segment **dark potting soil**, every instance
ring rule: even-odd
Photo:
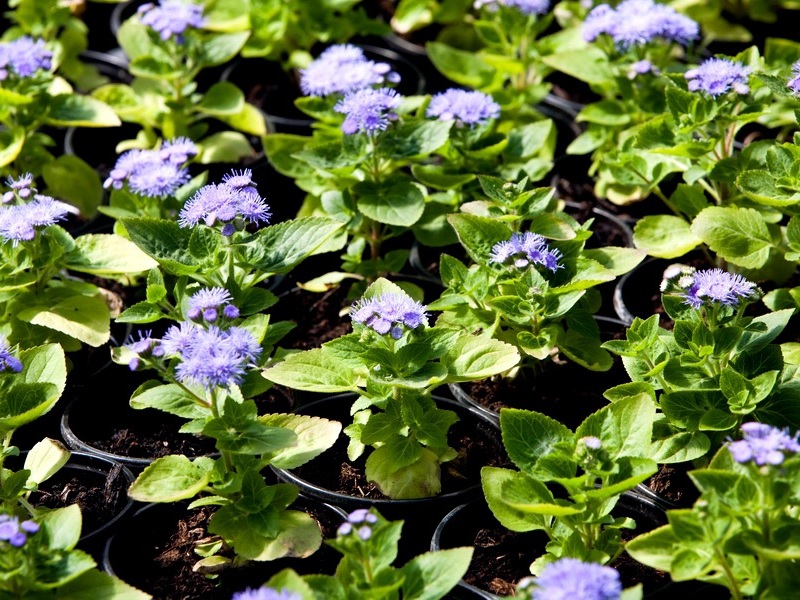
[[[684,507],[690,507],[699,496],[699,492],[687,473],[693,469],[691,463],[679,463],[675,464],[661,464],[657,473],[652,476],[646,485],[655,493],[675,504]]]
[[[312,555],[303,559],[283,559],[267,562],[250,562],[240,567],[227,569],[214,579],[192,569],[200,558],[194,551],[195,545],[209,538],[207,523],[214,511],[214,506],[188,511],[176,519],[160,519],[147,529],[147,535],[137,536],[131,531],[121,532],[126,546],[112,557],[115,574],[127,582],[151,594],[158,600],[196,600],[201,598],[229,600],[233,593],[260,586],[281,569],[292,568],[303,573],[332,574],[338,561],[339,554],[324,544]],[[340,522],[335,513],[318,504],[312,504],[289,508],[306,511],[319,523],[324,540],[334,538]],[[228,550],[219,554],[232,558],[233,554]],[[130,556],[130,563],[125,559]]]
[[[271,321],[291,320],[298,325],[279,342],[280,347],[301,350],[316,348],[326,342],[351,332],[352,327],[348,317],[342,315],[342,311],[346,315],[352,300],[348,299],[348,286],[344,284],[322,293],[309,292],[298,288],[293,288],[281,296],[279,301],[271,310]]]

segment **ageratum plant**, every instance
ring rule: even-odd
[[[592,316],[600,307],[600,296],[594,287],[628,271],[641,261],[643,254],[635,250],[616,247],[585,249],[585,243],[591,235],[591,221],[581,225],[565,213],[553,209],[553,198],[551,189],[524,190],[525,182],[516,184],[482,176],[479,180],[489,200],[482,202],[482,212],[491,216],[462,213],[451,215],[449,220],[473,264],[467,265],[446,254],[442,255],[440,270],[445,289],[441,297],[431,304],[431,309],[443,311],[437,324],[459,328],[472,335],[516,345],[524,359],[519,366],[535,369],[558,352],[589,369],[601,371],[611,368],[611,356],[600,347],[600,329]],[[510,377],[517,375],[517,369],[504,374]]]
[[[623,590],[619,572],[614,568],[571,558],[563,558],[547,565],[538,576],[522,578],[516,586],[516,596],[524,600],[538,600],[542,598],[580,598],[584,600],[640,600],[642,596],[642,584]]]
[[[464,547],[426,553],[416,556],[400,567],[391,566],[396,559],[403,521],[388,522],[374,509],[360,509],[351,513],[339,528],[335,539],[326,542],[343,556],[333,575],[299,575],[289,568],[276,574],[260,588],[246,590],[233,595],[232,600],[315,600],[325,598],[361,598],[438,600],[446,596],[457,584],[468,569],[473,548]]]
[[[434,497],[441,492],[441,465],[457,458],[456,450],[449,446],[447,431],[458,419],[455,412],[439,408],[431,395],[434,389],[444,384],[481,379],[513,368],[519,360],[518,352],[511,346],[499,341],[471,336],[465,332],[442,326],[429,326],[425,306],[415,301],[396,285],[381,277],[368,288],[361,300],[352,306],[350,311],[354,331],[314,349],[290,355],[264,371],[264,376],[273,382],[296,389],[327,393],[351,392],[358,395],[350,410],[354,421],[344,431],[351,439],[348,450],[350,461],[359,458],[370,445],[373,449],[366,460],[366,477],[391,499]]]
[[[205,12],[204,5],[180,0],[161,0],[158,4],[146,3],[120,27],[117,40],[130,60],[130,73],[136,77],[131,85],[117,83],[98,87],[92,94],[110,104],[122,120],[140,125],[142,129],[136,139],[118,143],[118,152],[134,148],[150,149],[156,146],[160,137],[167,139],[187,137],[200,145],[201,151],[197,158],[200,163],[231,162],[252,156],[254,152],[246,135],[266,136],[266,126],[262,114],[245,100],[243,92],[228,81],[217,82],[204,91],[198,90],[197,77],[203,70],[228,62],[240,52],[249,34],[220,10]],[[209,118],[226,124],[231,130],[209,134]]]
[[[0,209],[0,252],[4,258],[0,270],[0,330],[12,344],[30,347],[52,341],[60,342],[65,350],[77,350],[82,343],[97,347],[109,341],[110,323],[109,292],[70,273],[70,271],[126,282],[153,267],[155,263],[128,240],[114,234],[86,234],[73,238],[67,231],[56,224],[72,211],[72,207],[49,196],[39,194],[33,176],[29,172],[17,178],[9,178]]]
[[[254,397],[264,386],[248,385],[266,353],[262,346],[267,330],[267,316],[255,315],[243,320],[228,291],[223,288],[202,289],[189,297],[185,320],[170,327],[160,339],[147,332],[115,353],[116,362],[126,362],[132,370],[153,369],[159,378],[145,383],[134,392],[130,404],[135,408],[155,408],[188,420],[181,432],[201,434],[213,440],[220,457],[187,458],[183,455],[171,455],[157,459],[143,471],[129,489],[130,497],[145,502],[171,502],[193,500],[189,507],[218,506],[207,525],[212,538],[197,545],[196,552],[204,557],[194,568],[217,570],[249,560],[265,561],[287,556],[308,556],[322,544],[318,523],[306,513],[286,509],[298,496],[298,488],[290,484],[268,485],[261,473],[269,464],[289,469],[306,463],[334,443],[342,427],[339,423],[313,417],[284,414],[259,415]],[[233,558],[222,551],[233,549]]]
[[[667,511],[669,524],[631,540],[626,546],[627,552],[639,562],[669,573],[674,581],[698,580],[726,587],[733,599],[758,598],[788,598],[794,596],[799,583],[797,533],[800,528],[797,491],[800,480],[800,446],[797,435],[759,422],[748,422],[741,425],[741,438],[728,443],[718,451],[706,469],[690,471],[689,476],[702,494],[692,508]]]
[[[646,480],[657,471],[657,462],[650,457],[650,443],[656,411],[653,401],[643,395],[617,401],[592,414],[573,432],[559,422],[537,412],[515,409],[500,409],[500,424],[506,451],[518,470],[484,466],[481,472],[483,491],[490,509],[503,526],[512,531],[543,531],[550,540],[539,557],[532,555],[531,574],[545,575],[548,565],[559,559],[568,558],[609,565],[623,552],[622,530],[636,527],[634,519],[612,516],[620,495]]]
[[[760,292],[754,284],[740,276],[717,269],[698,271],[686,269],[675,274],[664,283],[663,305],[675,324],[671,331],[659,326],[659,318],[657,314],[645,320],[636,318],[627,331],[627,339],[604,342],[603,347],[620,356],[633,382],[612,388],[604,394],[615,403],[624,398],[644,396],[656,402],[660,412],[654,428],[654,458],[663,463],[698,460],[711,453],[746,420],[756,418],[780,426],[797,426],[792,406],[798,401],[794,381],[797,369],[789,347],[773,343],[789,322],[794,309],[786,309],[755,317],[746,314],[746,308],[760,297]]]

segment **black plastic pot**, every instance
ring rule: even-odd
[[[162,600],[175,600],[189,596],[173,595],[162,588],[170,585],[169,576],[176,580],[196,580],[198,585],[204,586],[202,592],[193,597],[214,600],[230,600],[232,593],[249,588],[258,588],[281,569],[291,568],[300,573],[321,573],[332,574],[341,556],[324,542],[319,550],[307,558],[285,558],[267,562],[250,562],[241,567],[229,569],[220,576],[217,588],[202,575],[188,571],[173,573],[169,564],[179,558],[172,554],[161,555],[154,560],[154,550],[165,550],[172,537],[187,535],[187,524],[178,523],[190,513],[185,502],[171,504],[148,504],[138,510],[106,543],[102,553],[101,565],[105,571]],[[321,525],[324,540],[334,537],[337,528],[347,517],[347,513],[336,507],[300,496],[289,508],[308,512],[315,516]],[[180,550],[189,563],[201,558],[193,553],[193,544],[188,541]],[[188,533],[197,539],[205,534],[201,524],[191,522]]]

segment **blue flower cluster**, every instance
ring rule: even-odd
[[[504,264],[511,259],[514,266],[518,268],[524,268],[531,264],[539,264],[551,271],[555,271],[563,266],[558,263],[562,256],[560,251],[556,249],[551,250],[543,236],[530,232],[514,233],[509,240],[497,243],[493,246],[490,256],[490,263]]]
[[[791,437],[788,432],[769,425],[756,422],[743,423],[741,427],[743,439],[730,443],[728,447],[735,460],[740,463],[745,463],[753,460],[757,465],[762,466],[767,464],[776,465],[783,463],[785,452],[795,453],[800,452],[800,444],[798,440],[799,432]]]
[[[176,326],[172,326],[160,340],[150,337],[150,331],[140,335],[140,339],[126,345],[135,355],[129,362],[130,370],[137,370],[141,365],[143,359],[153,358],[160,360],[175,358],[180,361],[175,370],[176,378],[181,382],[199,385],[207,389],[230,386],[241,382],[248,366],[254,364],[261,352],[261,347],[249,331],[243,328],[234,326],[224,329],[213,325],[206,328],[191,322],[185,321]]]
[[[104,183],[105,188],[122,189],[126,181],[131,191],[143,197],[164,198],[174,195],[181,186],[188,182],[190,178],[188,170],[183,166],[187,161],[197,155],[199,151],[196,145],[187,138],[182,137],[164,142],[159,150],[131,150],[121,155]]]
[[[549,0],[475,0],[473,5],[476,10],[484,6],[491,10],[496,10],[499,5],[515,8],[525,15],[541,15],[547,13],[549,8]]]
[[[271,216],[268,206],[257,192],[255,183],[252,179],[252,173],[248,168],[241,171],[233,171],[225,176],[222,183],[203,186],[185,204],[179,214],[179,226],[184,227],[193,227],[202,222],[208,226],[213,226],[218,222],[223,224],[222,235],[231,236],[235,231],[244,229],[245,222],[258,223],[268,223]]]
[[[539,577],[527,577],[519,582],[517,588],[519,595],[537,600],[620,600],[622,593],[622,586],[618,572],[614,568],[592,563],[585,563],[577,559],[563,558],[545,566]]]
[[[285,589],[278,591],[271,588],[263,587],[255,589],[249,588],[241,592],[234,593],[230,600],[302,600],[300,595]]]
[[[13,354],[8,341],[4,338],[0,337],[0,372],[13,372],[18,373],[22,371],[23,365],[21,361]]]
[[[348,94],[334,106],[334,110],[346,116],[342,126],[342,131],[348,135],[360,132],[372,134],[386,129],[391,121],[395,120],[398,116],[393,112],[401,104],[402,98],[397,92],[389,88],[364,88]]]
[[[491,119],[497,119],[500,115],[500,106],[488,95],[478,91],[470,91],[452,88],[432,97],[426,113],[428,117],[435,117],[443,121],[455,121],[457,126],[482,124]]]
[[[793,95],[800,95],[800,59],[793,64],[791,68],[792,76],[787,83],[787,86]]]
[[[584,40],[592,42],[601,34],[609,35],[619,48],[626,49],[635,46],[640,46],[659,38],[685,46],[699,38],[699,25],[691,19],[675,11],[672,7],[649,0],[624,0],[615,9],[607,4],[602,4],[596,7],[588,14],[584,23],[582,32]]]
[[[724,94],[732,90],[739,94],[746,94],[750,91],[748,80],[750,68],[731,60],[719,58],[709,58],[697,67],[686,72],[685,77],[688,82],[688,90],[693,91],[703,91],[714,97]]]
[[[348,515],[347,520],[337,529],[337,534],[341,536],[347,536],[354,532],[363,541],[367,541],[372,535],[372,525],[378,523],[378,517],[367,509],[357,509]]]
[[[716,268],[696,272],[681,279],[678,284],[686,290],[683,296],[684,302],[696,310],[708,302],[721,304],[734,307],[738,306],[740,299],[754,297],[756,293],[756,285],[740,275],[731,273]]]
[[[0,43],[0,81],[5,81],[12,75],[21,78],[29,78],[33,76],[39,71],[49,71],[52,66],[53,53],[46,49],[44,41],[40,39],[35,40],[28,36],[23,36],[12,41]]]
[[[387,292],[379,296],[367,299],[362,299],[350,307],[350,316],[354,322],[366,325],[381,335],[389,334],[395,339],[401,338],[403,334],[403,326],[413,330],[427,323],[426,307],[403,294],[391,292]]]
[[[376,62],[368,59],[361,48],[348,44],[330,46],[304,69],[300,70],[300,87],[305,95],[316,96],[327,96],[333,94],[344,94],[356,90],[386,83],[399,83],[400,77],[388,63]]]
[[[203,28],[206,23],[203,14],[203,6],[180,0],[161,0],[158,6],[152,3],[143,4],[138,10],[141,23],[151,28],[158,33],[161,39],[166,41],[174,37],[177,43],[183,43],[183,35],[187,28]]]
[[[51,225],[65,218],[66,214],[73,210],[66,204],[56,200],[51,197],[38,194],[33,186],[33,178],[31,174],[25,174],[15,180],[10,178],[7,183],[11,190],[3,194],[2,201],[5,206],[0,206],[0,237],[5,241],[11,241],[15,246],[21,241],[29,241],[33,240],[38,229]],[[20,203],[11,204],[16,201]]]
[[[228,319],[235,319],[239,317],[239,310],[232,302],[233,298],[225,288],[219,287],[213,287],[211,288],[203,288],[191,296],[188,301],[189,307],[187,314],[188,319],[195,321],[202,319],[209,323],[217,322],[221,308],[223,316]]]
[[[21,547],[26,543],[28,536],[37,533],[40,528],[36,522],[31,520],[27,520],[20,522],[17,517],[4,514],[0,514],[0,541],[4,541],[9,543],[15,547]]]

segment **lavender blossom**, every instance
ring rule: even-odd
[[[278,591],[271,588],[263,587],[256,589],[248,588],[241,592],[234,593],[230,600],[302,600],[300,595],[285,589]]]
[[[187,315],[189,319],[194,320],[203,319],[211,324],[216,321],[219,315],[220,309],[225,317],[231,319],[238,318],[239,314],[238,308],[231,303],[233,299],[230,293],[225,289],[221,287],[214,287],[210,288],[203,288],[192,295],[188,300],[189,308]]]
[[[661,71],[648,60],[644,59],[630,64],[627,75],[630,80],[635,79],[638,75],[642,75],[650,73],[657,76]]]
[[[366,509],[357,509],[349,514],[346,521],[337,530],[338,535],[343,536],[347,536],[354,532],[362,541],[366,541],[371,538],[373,532],[371,527],[379,522],[378,516]]]
[[[362,49],[349,44],[331,46],[305,68],[300,71],[300,86],[304,94],[310,96],[327,96],[333,94],[343,94],[376,85],[399,82],[399,75],[393,71],[388,63],[377,62],[367,59]]]
[[[196,145],[186,138],[178,138],[165,142],[160,150],[130,150],[121,155],[104,183],[105,188],[122,189],[126,181],[131,191],[143,197],[164,198],[174,195],[180,187],[190,180],[189,171],[180,166],[199,152]]]
[[[34,200],[25,204],[11,205],[0,207],[0,236],[5,241],[11,241],[15,246],[21,241],[29,241],[33,240],[38,229],[54,224],[63,219],[70,210],[69,206],[48,196],[36,194]]]
[[[717,303],[733,307],[737,307],[741,298],[753,298],[756,294],[756,285],[738,274],[733,274],[717,268],[696,272],[692,275],[681,279],[680,283],[686,291],[683,295],[685,303],[696,309],[707,303]]]
[[[131,191],[144,197],[159,198],[165,198],[174,195],[181,186],[188,182],[190,178],[188,171],[170,162],[165,163],[156,163],[140,169],[130,175],[128,182]]]
[[[484,6],[491,10],[497,10],[499,5],[515,8],[525,15],[541,15],[547,13],[549,9],[549,0],[475,0],[473,5],[475,9],[479,9]]]
[[[403,334],[403,326],[413,330],[427,323],[426,307],[403,294],[388,291],[380,296],[361,300],[351,306],[350,315],[354,322],[366,325],[381,335],[390,334],[392,338],[397,339],[401,338]]]
[[[184,164],[199,154],[199,149],[195,143],[188,138],[182,136],[177,138],[165,141],[162,146],[159,155],[162,160],[172,164],[180,165]]]
[[[256,185],[252,178],[252,171],[249,169],[244,169],[240,171],[233,170],[229,173],[223,176],[223,183],[233,188],[250,192],[256,192]]]
[[[23,367],[22,363],[12,352],[8,342],[5,338],[0,337],[0,372],[13,372],[18,373],[22,371]]]
[[[158,7],[151,3],[141,6],[137,11],[140,16],[141,23],[151,28],[157,32],[162,40],[166,41],[174,37],[177,43],[183,43],[183,35],[188,28],[201,28],[205,26],[206,22],[203,16],[203,6],[180,0],[161,0]]]
[[[334,106],[334,111],[347,115],[341,129],[347,136],[359,132],[364,132],[368,134],[372,134],[386,129],[391,121],[396,119],[397,115],[393,111],[401,105],[402,98],[394,90],[387,88],[380,88],[376,89],[366,88],[348,94]]]
[[[730,443],[728,447],[735,460],[740,463],[745,463],[753,460],[759,467],[767,464],[774,465],[782,464],[785,452],[795,453],[800,452],[800,444],[798,440],[799,432],[793,436],[789,435],[788,430],[782,430],[772,426],[756,422],[749,422],[741,425],[743,439]]]
[[[40,71],[49,71],[52,66],[53,53],[46,49],[44,40],[39,39],[35,40],[28,36],[23,36],[12,41],[0,43],[0,81],[4,81],[12,74],[19,78],[31,78]]]
[[[526,577],[518,583],[517,590],[533,600],[619,600],[622,593],[622,586],[618,572],[613,568],[592,563],[585,563],[577,559],[563,558],[545,566],[539,577]]]
[[[514,233],[509,240],[497,243],[493,246],[490,256],[489,263],[505,264],[510,258],[516,268],[524,268],[531,264],[538,264],[554,272],[563,266],[558,261],[563,257],[558,249],[551,250],[543,236],[530,232]]]
[[[227,236],[244,227],[244,221],[255,223],[267,223],[271,215],[269,207],[254,188],[249,171],[238,173],[234,172],[222,183],[203,186],[186,203],[179,214],[179,226],[184,227],[193,227],[202,222],[211,227],[218,222],[223,224],[222,233]]]
[[[793,76],[787,83],[787,87],[789,88],[793,95],[800,95],[800,59],[792,65],[791,70]]]
[[[5,514],[0,514],[0,541],[5,541],[16,547],[21,547],[26,543],[28,536],[37,533],[40,527],[35,521],[27,520],[20,523],[17,517]]]
[[[625,0],[614,9],[605,4],[597,6],[587,16],[583,26],[583,38],[587,41],[592,42],[601,34],[609,35],[620,49],[625,49],[646,44],[658,38],[685,46],[699,38],[699,26],[695,21],[675,11],[672,7],[649,0]]]
[[[491,119],[497,119],[500,115],[500,106],[488,95],[478,91],[470,91],[452,88],[432,97],[426,113],[428,117],[437,117],[443,121],[456,121],[457,126],[482,124]]]
[[[740,95],[749,93],[748,77],[750,73],[750,68],[727,59],[710,58],[697,67],[686,72],[685,77],[688,81],[688,90],[693,91],[703,91],[714,97],[727,93],[731,89]]]

